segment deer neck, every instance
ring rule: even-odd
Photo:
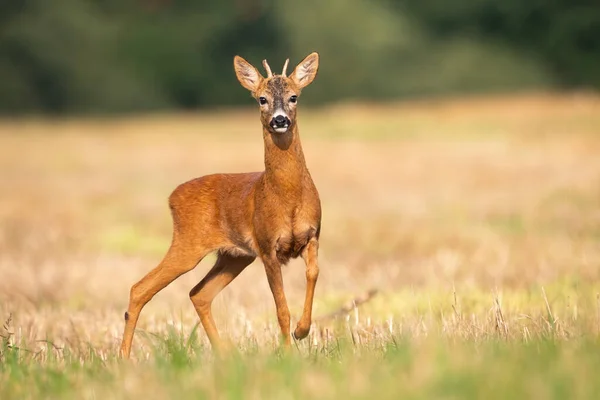
[[[263,128],[263,135],[265,150],[265,177],[267,184],[275,189],[281,189],[282,193],[293,194],[301,189],[304,177],[307,172],[305,160],[299,136],[297,124],[294,125],[286,134],[276,135],[271,134],[267,129]]]

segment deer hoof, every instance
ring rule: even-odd
[[[301,340],[307,337],[310,331],[310,325],[307,327],[302,327],[299,325],[298,325],[295,330],[294,333],[294,338],[298,340]]]

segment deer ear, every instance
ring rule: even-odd
[[[236,55],[234,58],[234,68],[237,78],[243,87],[247,89],[252,92],[256,91],[260,84],[263,79],[262,75],[258,71],[258,70],[243,58]]]
[[[296,67],[290,77],[300,89],[301,89],[309,85],[314,79],[316,77],[319,64],[319,57],[318,53],[314,52],[309,55],[300,63]]]

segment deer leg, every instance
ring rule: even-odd
[[[219,292],[225,288],[230,283],[250,264],[254,261],[255,256],[235,256],[225,253],[220,253],[215,264],[205,277],[190,291],[190,298],[200,318],[200,320],[213,347],[218,350],[225,348],[220,339],[212,314],[211,307],[213,300]]]
[[[314,293],[319,273],[318,260],[317,262],[318,252],[318,242],[316,238],[312,238],[302,252],[302,258],[304,259],[306,266],[306,275],[307,285],[303,312],[301,317],[294,332],[294,337],[297,339],[302,339],[306,337],[310,331]]]
[[[291,343],[290,336],[290,314],[284,291],[283,282],[280,263],[277,261],[276,257],[262,258],[266,271],[267,279],[274,298],[278,321],[283,339],[283,343],[285,347],[289,347]]]
[[[120,351],[121,356],[125,358],[129,358],[135,328],[141,311],[146,304],[160,291],[181,275],[193,269],[208,252],[196,249],[192,250],[190,246],[186,246],[174,240],[164,258],[158,266],[151,271],[138,282],[132,286],[130,293],[130,300],[128,310],[125,314],[125,326],[123,338]]]

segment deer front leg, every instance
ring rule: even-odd
[[[291,343],[290,334],[290,313],[284,291],[283,282],[280,263],[274,255],[269,257],[263,257],[263,261],[265,268],[268,281],[270,288],[274,297],[278,321],[280,326],[281,332],[283,339],[283,343],[285,347],[290,347]]]
[[[312,238],[303,250],[302,255],[306,265],[306,277],[307,283],[305,301],[302,315],[294,332],[294,337],[297,339],[303,339],[308,335],[310,331],[312,311],[313,301],[315,288],[319,273],[318,260],[318,241],[316,238]]]

